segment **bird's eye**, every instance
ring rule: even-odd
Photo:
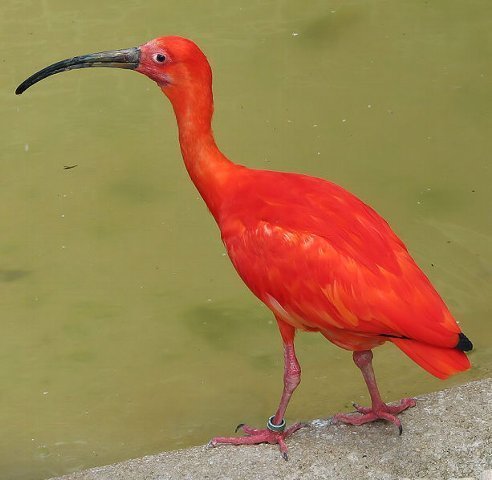
[[[166,57],[165,55],[161,53],[157,53],[156,55],[155,53],[153,57],[154,61],[155,61],[159,63],[164,63],[166,59]]]

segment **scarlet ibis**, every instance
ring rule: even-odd
[[[181,150],[187,171],[220,228],[222,239],[235,269],[249,288],[274,313],[284,345],[284,385],[278,409],[268,420],[266,428],[257,429],[240,423],[245,435],[238,437],[215,437],[210,444],[278,444],[283,457],[287,459],[285,439],[304,425],[298,423],[286,429],[284,414],[292,394],[300,382],[301,370],[293,347],[296,330],[318,332],[335,345],[353,352],[353,360],[362,373],[371,397],[372,407],[355,406],[357,413],[335,415],[334,420],[356,425],[383,419],[393,423],[402,431],[401,422],[396,415],[415,404],[415,399],[405,398],[395,405],[385,405],[378,390],[372,366],[372,349],[389,340],[419,365],[436,377],[443,379],[469,368],[470,363],[465,353],[474,347],[462,332],[443,301],[386,221],[367,205],[343,188],[323,179],[299,174],[251,169],[231,162],[217,147],[211,128],[213,110],[212,73],[206,57],[194,42],[177,36],[167,36],[155,39],[139,47],[78,56],[55,63],[32,75],[17,88],[16,93],[20,94],[37,82],[56,73],[85,67],[111,67],[132,69],[154,80],[172,104],[178,125]]]

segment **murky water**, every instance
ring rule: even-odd
[[[303,172],[331,179],[353,191],[376,208],[390,221],[438,288],[476,346],[472,371],[444,383],[433,378],[390,345],[376,351],[376,369],[386,399],[414,395],[489,375],[492,369],[491,294],[492,267],[491,166],[491,21],[489,1],[313,1],[307,6],[296,1],[154,1],[84,2],[3,0],[0,21],[1,96],[2,107],[0,279],[1,285],[0,477],[12,479],[38,479],[136,456],[206,442],[212,435],[229,433],[241,421],[262,425],[276,407],[281,387],[281,342],[270,314],[246,290],[228,262],[215,225],[187,177],[179,155],[173,113],[158,89],[148,80],[131,72],[107,70],[76,71],[50,78],[18,98],[13,88],[34,70],[75,54],[136,45],[156,36],[173,33],[193,37],[209,55],[215,72],[216,117],[214,126],[219,144],[232,159],[251,166]],[[349,353],[336,348],[317,335],[299,335],[298,351],[305,375],[288,411],[288,420],[327,417],[367,394]]]

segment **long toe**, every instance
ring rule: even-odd
[[[254,435],[261,433],[261,430],[259,429],[253,428],[245,424],[239,424],[235,431],[237,433],[241,428],[245,434],[249,436]]]
[[[412,398],[405,398],[400,400],[397,405],[386,405],[386,411],[391,414],[396,415],[409,408],[416,406],[416,400]]]
[[[340,422],[348,424],[358,426],[370,422],[374,421],[379,419],[379,417],[371,411],[370,413],[364,413],[358,414],[360,413],[348,414],[336,414],[333,418],[333,422],[336,423]]]

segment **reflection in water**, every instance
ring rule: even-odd
[[[182,316],[184,320],[183,325],[187,326],[194,336],[205,341],[208,345],[214,349],[223,350],[231,350],[235,348],[236,340],[240,339],[241,343],[248,343],[253,342],[257,339],[260,332],[264,330],[264,324],[267,320],[270,324],[274,323],[268,312],[257,308],[249,308],[238,306],[222,301],[221,303],[213,303],[209,302],[186,311]]]
[[[272,315],[243,287],[224,254],[217,230],[182,167],[172,111],[159,90],[136,73],[106,70],[80,71],[52,77],[19,98],[12,93],[19,82],[38,68],[75,54],[138,45],[158,35],[176,33],[194,38],[210,56],[215,76],[217,142],[233,160],[254,167],[303,172],[333,180],[359,195],[387,218],[435,284],[475,344],[473,371],[444,383],[430,377],[390,345],[375,351],[375,365],[384,398],[401,398],[491,374],[490,281],[492,266],[490,175],[490,29],[487,0],[476,1],[472,10],[466,2],[357,2],[316,0],[308,8],[294,1],[183,2],[171,6],[158,1],[113,3],[3,0],[0,24],[2,124],[0,273],[2,333],[0,476],[13,480],[40,479],[89,466],[204,442],[216,434],[230,434],[239,421],[262,426],[277,404],[282,382],[281,342]],[[300,333],[297,348],[304,378],[288,410],[288,421],[327,417],[367,394],[349,353],[334,347],[318,335]]]
[[[17,280],[21,279],[30,274],[31,272],[23,270],[0,270],[0,282],[13,282]]]

